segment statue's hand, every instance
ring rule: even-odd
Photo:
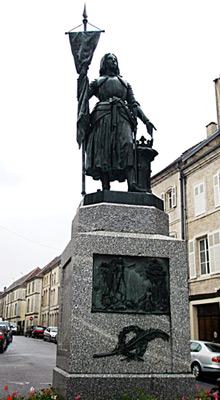
[[[147,121],[146,124],[147,131],[152,138],[153,134],[153,129],[156,130],[157,130],[155,126],[149,121]]]

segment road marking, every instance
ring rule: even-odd
[[[30,384],[30,382],[21,382],[9,381],[9,383],[11,383],[21,385]]]

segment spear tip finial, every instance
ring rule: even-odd
[[[88,30],[87,29],[88,17],[86,9],[86,3],[84,3],[83,17],[84,31]]]
[[[88,17],[86,9],[86,3],[84,3],[83,17],[83,18],[87,19]]]

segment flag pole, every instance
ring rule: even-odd
[[[82,145],[82,193],[83,197],[86,193],[85,183],[86,167],[86,137],[88,136],[90,128],[89,103],[88,93],[89,91],[89,82],[87,72],[97,45],[99,40],[100,35],[103,31],[91,24],[98,31],[87,31],[88,18],[86,10],[86,6],[84,3],[83,18],[83,31],[77,32],[73,32],[78,26],[65,33],[69,35],[71,49],[75,64],[76,70],[78,74],[77,87],[78,113],[77,122],[77,141],[80,149]]]
[[[85,175],[86,171],[85,150],[85,137],[82,143],[82,193],[81,191],[82,196],[85,196],[86,194],[86,188]],[[88,16],[86,10],[86,4],[84,4],[83,18],[84,32],[88,31],[87,30]]]

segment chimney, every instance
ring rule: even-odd
[[[209,123],[206,127],[207,133],[207,137],[210,137],[215,131],[216,133],[217,128],[217,124],[214,122]]]
[[[217,116],[218,128],[220,127],[220,77],[214,80],[215,85],[216,99]]]

